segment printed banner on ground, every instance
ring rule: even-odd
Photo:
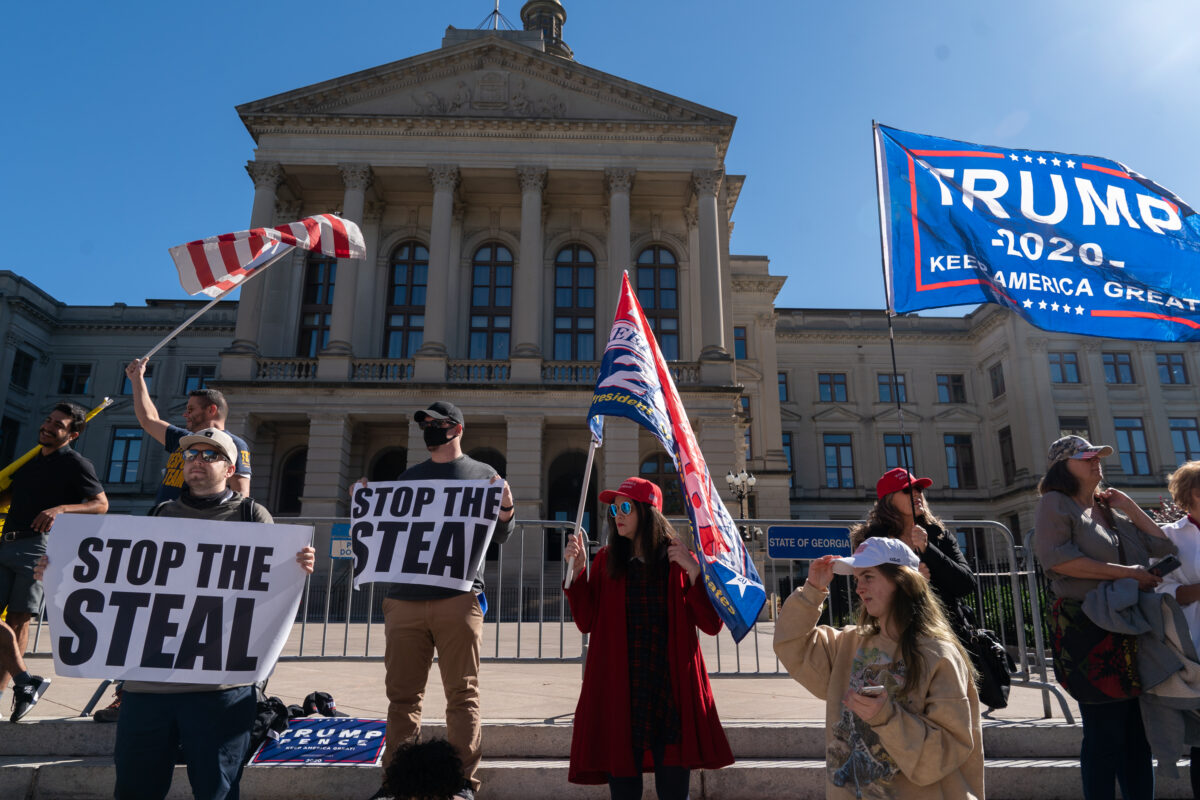
[[[283,765],[374,766],[380,763],[385,740],[385,720],[310,717],[291,720],[288,728],[276,739],[268,739],[259,747],[250,763],[261,766]]]
[[[1200,216],[1176,195],[1117,161],[1090,156],[979,145],[875,126],[875,140],[889,307],[898,313],[960,304],[993,303],[1007,306],[1035,326],[1049,330],[1104,337],[1169,341],[1200,341]]]
[[[312,527],[172,518],[61,514],[49,539],[45,585],[56,674],[72,677],[211,684],[248,683],[267,679],[290,632],[304,586],[305,574],[296,561],[296,553],[311,542]]]
[[[470,590],[490,542],[499,513],[504,482],[484,480],[461,480],[457,481],[401,481],[371,483],[354,491],[351,532],[354,560],[354,587],[380,581],[442,587],[462,591]]]

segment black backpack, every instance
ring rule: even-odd
[[[255,508],[257,504],[252,497],[243,497],[239,506],[240,516],[240,521],[247,522],[255,522],[254,518]],[[174,501],[168,500],[160,503],[150,509],[147,516],[159,516],[164,507]]]

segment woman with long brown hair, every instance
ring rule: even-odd
[[[598,496],[609,508],[611,525],[607,545],[598,552],[590,571],[583,572],[588,557],[582,535],[572,536],[563,557],[575,567],[574,580],[566,592],[578,630],[591,635],[581,693],[575,713],[568,780],[582,784],[609,784],[611,798],[642,798],[642,772],[654,771],[657,795],[664,800],[687,800],[691,769],[716,769],[734,762],[716,711],[696,629],[715,636],[722,626],[703,584],[700,565],[662,514],[662,492],[653,482],[634,477]]]

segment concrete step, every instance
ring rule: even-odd
[[[57,719],[33,718],[17,725],[0,724],[0,752],[6,756],[29,756],[47,758],[105,756],[112,754],[116,725],[96,723],[86,718]],[[1081,734],[1081,726],[1052,721],[1013,722],[985,720],[983,725],[985,754],[989,757],[1004,759],[1035,758],[1078,758]],[[819,759],[823,757],[825,745],[825,725],[817,721],[792,722],[725,722],[724,727],[734,753],[739,758],[800,758]],[[483,730],[484,752],[492,758],[537,758],[566,759],[569,755],[571,728],[569,719],[552,722],[533,722],[526,720],[498,720],[486,722]],[[423,736],[445,737],[444,722],[428,721],[423,728]],[[321,718],[311,718],[314,724],[320,724]]]
[[[694,800],[755,800],[786,797],[790,800],[819,800],[825,796],[825,764],[818,760],[746,759],[722,770],[693,772],[691,794]],[[0,797],[29,800],[107,800],[111,795],[114,776],[111,762],[103,757],[45,760],[0,757]],[[242,795],[249,800],[366,800],[379,785],[379,772],[372,768],[340,767],[248,767],[242,781]],[[544,798],[595,798],[605,795],[604,788],[577,786],[567,782],[567,761],[555,759],[484,759],[479,772],[485,800],[540,800]],[[1077,761],[1068,759],[991,759],[986,764],[986,793],[991,800],[1046,800],[1081,796]],[[1192,797],[1184,765],[1181,778],[1158,780],[1156,796],[1165,800]],[[177,767],[169,800],[187,800],[189,794],[185,767]],[[653,797],[652,780],[646,780],[647,799]]]

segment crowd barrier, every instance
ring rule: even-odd
[[[564,573],[562,550],[574,524],[559,520],[519,520],[513,535],[505,544],[492,544],[484,564],[486,608],[483,657],[486,661],[583,663],[588,639],[574,626],[561,584]],[[1018,664],[1011,685],[1041,691],[1045,717],[1052,716],[1051,696],[1057,699],[1066,720],[1074,721],[1063,693],[1049,681],[1045,627],[1046,585],[1033,560],[1028,537],[1020,548],[1005,525],[990,520],[956,520],[943,522],[957,538],[978,581],[977,589],[967,600],[979,626],[994,631]],[[313,525],[318,558],[316,573],[307,580],[295,624],[281,660],[382,659],[384,646],[382,605],[388,586],[371,584],[358,591],[352,588],[352,559],[331,557],[339,549],[330,531],[345,519],[280,517],[277,523]],[[806,578],[809,560],[771,559],[767,551],[767,532],[771,526],[848,528],[855,523],[844,520],[736,520],[761,573],[768,599],[757,624],[739,644],[725,630],[717,637],[700,637],[710,675],[758,677],[784,673],[772,649],[775,613],[784,598]],[[854,588],[848,576],[836,577],[822,621],[836,626],[853,622]],[[43,637],[44,612],[31,635],[31,652],[47,652],[49,637]],[[680,534],[690,539],[687,519],[672,520]],[[591,536],[588,545],[593,554],[600,544]]]

